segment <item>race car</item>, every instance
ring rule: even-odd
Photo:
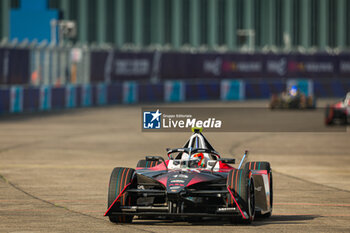
[[[328,105],[326,108],[325,117],[325,124],[327,125],[331,125],[335,123],[347,124],[350,120],[350,92],[348,92],[343,100],[337,103],[332,105]]]
[[[148,156],[138,162],[136,169],[121,167],[114,168],[110,178],[108,196],[108,208],[105,214],[112,223],[131,223],[134,217],[145,218],[161,218],[184,221],[197,221],[203,218],[227,219],[235,223],[251,223],[256,216],[263,217],[271,217],[273,202],[273,184],[271,167],[269,162],[245,162],[249,151],[245,152],[237,168],[230,165],[235,163],[235,158],[222,158],[203,135],[200,129],[194,129],[192,135],[182,148],[167,149],[167,160],[160,156]]]
[[[296,86],[292,86],[289,91],[285,91],[278,95],[274,94],[271,96],[270,103],[270,108],[273,109],[314,109],[316,106],[316,102],[314,96],[307,96],[299,90]]]

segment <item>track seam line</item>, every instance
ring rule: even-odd
[[[54,207],[62,209],[72,213],[92,218],[96,220],[103,221],[104,223],[108,222],[106,220],[77,211],[73,210],[63,206],[59,205],[38,197],[32,194],[17,186],[8,180],[7,178],[0,174],[0,179],[12,187],[28,196],[39,201],[50,205]],[[155,233],[157,232],[141,229],[131,225],[126,225],[122,224],[118,226],[122,226],[139,230],[144,232]]]
[[[283,176],[295,179],[301,181],[312,184],[325,187],[328,188],[340,191],[350,193],[350,191],[348,190],[343,189],[327,185],[319,183],[304,179],[297,177],[287,174],[279,172],[274,170],[273,172]]]

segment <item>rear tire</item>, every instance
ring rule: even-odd
[[[256,216],[259,217],[267,218],[271,216],[272,215],[273,203],[273,179],[271,167],[269,162],[263,161],[260,161],[256,162],[247,162],[245,165],[245,169],[258,170],[267,170],[267,173],[269,177],[270,198],[270,205],[271,211],[267,213],[263,214],[256,212]]]
[[[239,169],[231,170],[228,175],[227,182],[227,186],[231,191],[239,206],[242,211],[247,213],[248,217],[246,218],[242,217],[237,219],[235,218],[230,219],[232,223],[239,223],[250,224],[254,220],[255,212],[255,205],[254,186],[254,182],[249,169],[243,168],[245,169]],[[227,203],[229,207],[234,207],[236,205],[230,194],[229,194]]]
[[[148,168],[156,166],[162,163],[161,161],[151,161],[143,160],[139,160],[137,164],[137,167],[146,168]]]
[[[131,168],[116,167],[112,171],[109,184],[108,197],[108,209],[112,205],[115,200],[119,195],[132,180],[135,170]],[[112,211],[116,212],[120,212],[120,206],[131,205],[135,203],[132,196],[127,194],[128,193],[123,193],[119,198],[112,208]],[[109,216],[110,221],[116,223],[131,223],[133,219],[133,216],[127,215],[121,215],[117,216]]]

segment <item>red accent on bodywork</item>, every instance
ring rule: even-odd
[[[195,177],[191,179],[187,185],[187,187],[197,183],[205,181],[206,180],[199,177]]]
[[[220,161],[219,162],[219,167],[220,171],[222,169],[228,169],[232,170],[233,168],[233,167],[226,163],[224,163]]]
[[[119,194],[117,197],[108,209],[104,215],[105,217],[107,215],[110,210],[113,206],[118,200],[124,192],[127,187],[131,185],[131,183],[130,183],[128,184],[127,184]]]
[[[333,107],[338,108],[342,108],[343,107],[343,103],[341,102],[339,102],[333,105],[335,106]]]
[[[158,179],[157,178],[155,179],[166,187],[167,185],[167,181],[168,179],[167,174],[166,176],[162,176],[162,177]]]
[[[146,168],[144,167],[136,167],[136,170],[144,169],[157,170],[166,170],[166,168],[163,162],[153,167]],[[169,160],[166,160],[165,162],[168,167]]]
[[[243,213],[243,212],[237,202],[233,195],[233,194],[229,188],[227,187],[228,190],[231,196],[231,197],[234,201],[241,214],[244,219],[246,219],[246,218]]]

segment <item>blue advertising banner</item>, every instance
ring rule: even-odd
[[[92,105],[92,89],[91,85],[87,84],[82,86],[81,87],[81,106],[86,107],[88,107]]]
[[[66,108],[73,108],[77,106],[77,93],[75,85],[67,85],[65,94],[66,94],[65,98],[66,102]]]
[[[164,84],[164,100],[167,102],[180,102],[185,100],[185,86],[183,82],[182,81],[178,81],[174,80],[176,81],[166,81]]]
[[[221,83],[221,87],[220,94],[221,100],[243,100],[245,97],[245,89],[244,82],[241,80],[234,80],[228,79],[230,80],[222,80]]]
[[[124,104],[128,104],[137,103],[138,101],[138,87],[136,82],[124,82],[123,85],[123,102]]]
[[[107,104],[107,85],[103,83],[99,83],[96,88],[97,96],[97,105],[103,105]]]
[[[18,113],[23,111],[23,87],[19,86],[12,86],[10,89],[10,112],[13,113]]]
[[[39,110],[46,111],[51,109],[51,87],[45,85],[40,87],[39,102]]]

